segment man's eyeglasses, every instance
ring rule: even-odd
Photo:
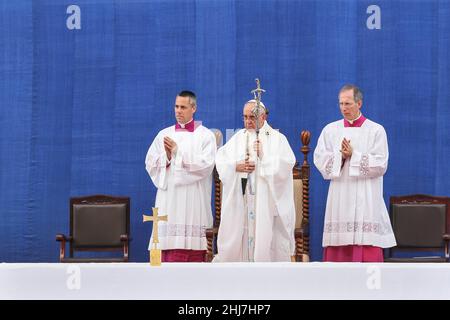
[[[349,107],[355,103],[345,102],[346,103],[342,102],[337,103],[340,105],[338,106],[344,107],[342,106],[346,107]]]
[[[251,121],[255,121],[256,119],[256,117],[254,116],[245,116],[244,114],[243,119],[245,121],[249,120]]]

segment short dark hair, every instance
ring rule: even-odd
[[[178,96],[183,97],[188,97],[190,101],[190,103],[194,106],[196,106],[196,96],[194,92],[186,90],[184,90],[179,93],[178,92]]]

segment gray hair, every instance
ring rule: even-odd
[[[363,94],[360,88],[355,85],[351,84],[346,84],[340,89],[339,94],[339,96],[342,92],[350,90],[354,91],[353,92],[354,100],[355,102],[362,101],[363,99]]]

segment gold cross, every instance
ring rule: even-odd
[[[143,215],[143,222],[152,221],[153,223],[153,243],[155,244],[159,243],[158,234],[158,225],[159,221],[167,221],[167,215],[161,216],[158,215],[158,208],[152,208],[153,214],[153,216],[151,216]]]

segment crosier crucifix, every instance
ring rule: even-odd
[[[254,94],[254,98],[256,102],[256,105],[253,111],[252,111],[256,118],[256,136],[258,140],[260,126],[262,125],[260,122],[259,116],[262,108],[260,104],[261,102],[261,93],[265,92],[265,90],[260,87],[260,82],[259,77],[255,79],[257,87],[257,88],[250,92]]]

